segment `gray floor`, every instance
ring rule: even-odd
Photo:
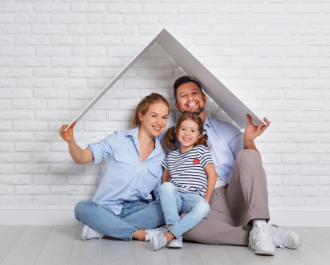
[[[0,226],[0,264],[36,264],[40,265],[63,264],[118,264],[122,265],[129,264],[155,264],[159,265],[166,264],[215,264],[232,265],[236,264],[243,265],[261,265],[265,264],[282,265],[288,264],[293,265],[330,265],[330,228],[294,228],[301,236],[303,245],[297,250],[277,249],[275,257],[258,256],[245,247],[229,246],[214,246],[184,242],[184,249],[163,249],[156,252],[152,250],[152,244],[137,241],[127,242],[109,239],[83,241],[79,238],[83,226]]]

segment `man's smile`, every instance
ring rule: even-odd
[[[186,105],[186,106],[192,108],[190,107],[194,107],[198,106],[198,102],[191,102],[187,104]]]

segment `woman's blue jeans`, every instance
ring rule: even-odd
[[[76,204],[74,211],[76,219],[84,224],[89,226],[95,230],[100,232],[108,236],[128,241],[132,239],[132,235],[139,229],[150,229],[165,225],[164,215],[159,200],[148,203],[140,201],[128,202],[124,202],[123,205],[122,212],[116,216],[108,206],[98,204],[92,201],[82,201]]]
[[[191,229],[199,223],[207,214],[210,210],[209,203],[203,198],[199,195],[190,193],[180,193],[173,184],[169,182],[166,182],[161,185],[160,189],[160,193],[161,205],[164,213],[166,225],[168,226],[172,225],[168,230],[177,238],[178,238],[187,231]],[[180,218],[180,214],[187,213],[181,220]]]

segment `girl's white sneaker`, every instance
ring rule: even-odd
[[[182,248],[183,246],[183,238],[181,235],[181,237],[173,239],[173,240],[168,243],[167,247],[172,248]]]
[[[144,231],[147,233],[148,233],[145,237],[145,241],[150,241],[152,244],[153,240],[153,237],[157,235],[163,235],[167,233],[168,229],[165,227],[159,227],[161,228],[152,229],[148,229]]]
[[[156,237],[155,235],[153,239],[154,249],[155,251],[160,249],[166,246],[167,242],[167,238],[163,235],[156,235]]]

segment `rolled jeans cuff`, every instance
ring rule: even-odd
[[[137,231],[137,229],[138,228],[134,227],[134,231],[128,235],[130,236],[126,238],[128,239],[124,238],[122,239],[126,241],[131,241],[133,237],[133,236]]]
[[[176,238],[178,238],[182,236],[182,235],[177,234],[175,231],[172,231],[176,228],[172,226],[168,231],[172,233],[175,237]]]

